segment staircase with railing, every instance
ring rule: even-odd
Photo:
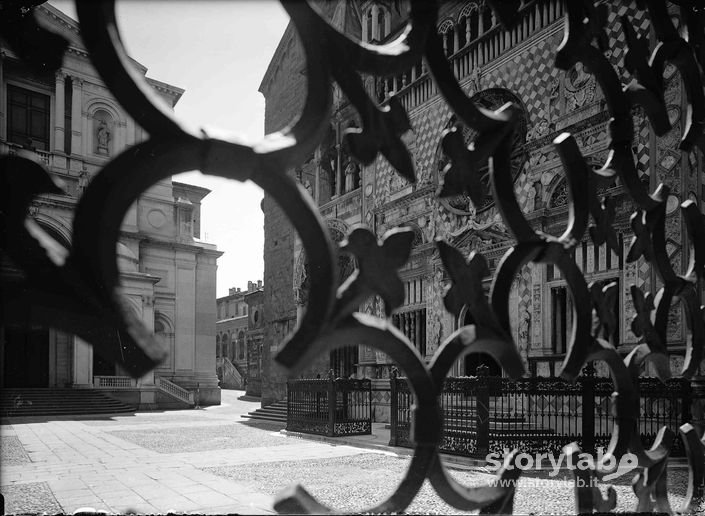
[[[195,394],[162,377],[156,376],[155,379],[155,384],[159,392],[164,394],[176,400],[184,403],[190,406],[195,406]]]
[[[218,357],[217,361],[217,365],[220,370],[221,388],[240,389],[244,388],[244,376],[237,366],[226,357]]]

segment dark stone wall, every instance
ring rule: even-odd
[[[264,215],[264,263],[264,286],[263,317],[264,330],[262,350],[262,375],[261,394],[263,407],[286,396],[285,378],[281,369],[276,366],[273,359],[283,340],[297,322],[293,286],[294,228],[284,213],[271,196],[265,192],[262,208]],[[290,124],[300,112],[305,99],[306,79],[303,73],[305,62],[297,36],[291,25],[287,29],[275,53],[272,64],[260,88],[265,97],[265,133],[269,134],[278,131]]]

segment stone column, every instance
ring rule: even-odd
[[[321,166],[321,149],[319,145],[316,150],[314,154],[314,160],[316,173],[315,177],[314,186],[314,199],[317,206],[320,204],[320,175],[322,171]]]
[[[74,341],[73,382],[74,386],[85,387],[90,387],[93,383],[93,373],[92,369],[93,363],[93,347],[75,335]]]
[[[373,5],[372,10],[372,40],[378,41],[380,38],[378,27],[379,27],[379,8],[377,5]]]
[[[341,154],[341,142],[336,145],[337,154],[336,161],[336,176],[335,195],[340,196],[343,192],[343,184],[344,179],[342,171]]]
[[[6,124],[7,126],[6,117],[6,110],[7,102],[3,95],[0,95],[0,138],[6,140]],[[7,89],[4,84],[4,63],[5,53],[0,51],[0,93],[4,92],[4,96],[6,97],[6,93]]]
[[[544,320],[542,317],[542,310],[544,302],[542,289],[545,281],[545,270],[546,266],[542,264],[533,264],[531,269],[532,275],[531,287],[532,291],[531,307],[532,311],[531,316],[531,320],[533,321],[532,328],[531,342],[536,343],[542,343],[544,348],[550,348],[551,344],[549,339],[543,341],[544,327],[543,329]],[[547,317],[545,324],[551,324]],[[547,335],[550,335],[550,331],[547,331]]]
[[[65,113],[65,74],[59,71],[55,76],[56,83],[55,98],[55,114],[53,151],[64,153],[65,131],[64,125]]]
[[[415,339],[420,349],[422,345],[422,324],[421,315],[420,311],[415,311]]]
[[[82,128],[83,124],[82,111],[82,92],[83,80],[76,77],[72,77],[72,116],[71,139],[71,155],[84,155],[82,144]]]

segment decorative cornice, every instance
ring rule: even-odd
[[[556,137],[565,132],[576,134],[586,129],[603,123],[607,123],[610,117],[609,112],[605,110],[577,122],[560,130],[555,131],[545,136],[529,142],[525,144],[525,149],[528,153],[542,148],[551,145]]]
[[[75,34],[75,35],[80,36],[80,33],[76,22],[72,19],[63,13],[59,10],[49,4],[44,3],[37,7],[40,11],[48,16],[53,20],[57,22]]]
[[[422,198],[436,190],[436,185],[430,184],[419,188],[406,195],[392,201],[386,203],[379,207],[372,209],[373,213],[377,214],[385,212],[392,209],[411,204],[412,203],[420,198]]]

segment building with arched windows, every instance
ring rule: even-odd
[[[506,229],[489,192],[487,164],[483,176],[485,194],[482,202],[474,203],[465,195],[441,199],[435,195],[443,181],[448,161],[440,142],[445,129],[456,127],[469,145],[476,136],[472,130],[459,124],[433,82],[424,63],[419,62],[404,72],[384,77],[362,77],[369,96],[384,107],[394,95],[409,115],[411,130],[401,136],[411,153],[417,179],[414,185],[401,178],[381,154],[368,166],[356,162],[346,148],[343,131],[362,122],[336,84],[330,131],[316,151],[292,173],[309,191],[337,242],[351,229],[364,226],[380,237],[389,229],[405,225],[416,234],[410,259],[399,274],[406,287],[405,303],[392,314],[392,321],[428,360],[456,327],[473,322],[466,310],[457,320],[442,307],[448,279],[433,241],[440,237],[468,255],[474,251],[482,253],[489,265],[486,290],[499,262],[514,241]],[[602,167],[608,154],[608,115],[602,93],[591,73],[580,64],[564,72],[554,66],[555,53],[565,33],[562,0],[522,0],[517,26],[508,31],[499,26],[484,0],[441,2],[436,26],[451,67],[464,92],[475,104],[493,111],[510,101],[521,109],[521,118],[512,140],[511,165],[517,199],[532,227],[549,234],[562,235],[568,218],[566,178],[552,142],[560,133],[571,132],[589,163]],[[665,70],[665,96],[674,129],[662,138],[655,135],[643,111],[636,109],[633,151],[641,179],[653,189],[662,181],[670,187],[667,233],[671,260],[685,271],[690,251],[684,244],[685,225],[677,206],[686,199],[702,202],[702,157],[676,150],[685,122],[685,93],[677,69],[668,63]],[[285,379],[271,359],[305,308],[308,274],[305,256],[290,224],[270,197],[265,195],[265,306],[263,405],[285,397]],[[529,370],[537,376],[554,376],[564,358],[572,327],[572,301],[557,267],[531,264],[523,269],[511,288],[509,316],[514,339]],[[619,292],[612,308],[618,322],[613,339],[618,350],[626,355],[638,342],[630,327],[635,311],[628,288],[633,284],[654,292],[660,280],[643,259],[628,264],[625,259],[633,236],[629,219],[633,208],[618,180],[608,179],[597,190],[615,200],[618,253],[587,238],[575,250],[574,260],[589,282],[616,283]],[[306,90],[303,52],[291,25],[284,34],[259,88],[266,98],[265,130],[268,134],[285,126],[300,111]],[[320,7],[332,23],[354,39],[373,43],[390,41],[404,29],[405,1],[339,1]],[[382,392],[392,364],[386,356],[362,345],[319,358],[310,370],[373,378],[379,408],[389,396]],[[627,14],[645,36],[650,29],[644,11],[635,11],[628,3],[604,3],[608,17],[609,59],[621,70],[626,49],[618,18]],[[668,323],[668,346],[672,369],[677,372],[683,363],[687,335],[682,305],[675,303]],[[450,375],[473,375],[477,366],[486,363],[494,374],[501,374],[501,368],[487,356],[474,354],[456,362]],[[360,309],[384,317],[382,303],[374,298]],[[342,262],[340,281],[351,269]],[[673,9],[673,20],[680,24],[678,9]]]
[[[244,389],[247,385],[249,374],[248,369],[248,350],[250,346],[251,337],[249,333],[253,325],[252,317],[256,317],[258,323],[261,314],[256,310],[256,314],[252,312],[246,297],[263,289],[262,281],[248,281],[247,289],[235,288],[230,288],[227,296],[217,298],[216,303],[217,314],[216,329],[216,341],[217,373],[223,388]]]
[[[123,296],[140,319],[161,338],[168,351],[168,358],[153,371],[138,379],[131,378],[118,366],[102,358],[92,347],[77,337],[55,329],[7,327],[0,329],[0,385],[4,388],[96,388],[144,409],[180,403],[159,386],[172,383],[189,391],[200,388],[200,404],[221,403],[215,364],[215,298],[216,260],[221,254],[216,247],[201,240],[201,201],[210,193],[207,189],[174,181],[169,178],[159,182],[145,192],[127,212],[116,249]],[[146,139],[148,135],[120,106],[105,87],[91,63],[81,41],[76,22],[49,4],[41,4],[34,11],[40,22],[67,38],[70,43],[62,64],[56,74],[35,74],[26,69],[9,48],[0,43],[0,153],[20,155],[36,161],[63,184],[63,194],[39,196],[32,204],[29,216],[65,248],[70,247],[74,211],[85,189],[98,171],[127,148]],[[177,103],[184,89],[147,77],[147,81],[170,108]],[[144,75],[148,69],[133,60],[136,70]],[[3,270],[13,266],[3,258]]]

